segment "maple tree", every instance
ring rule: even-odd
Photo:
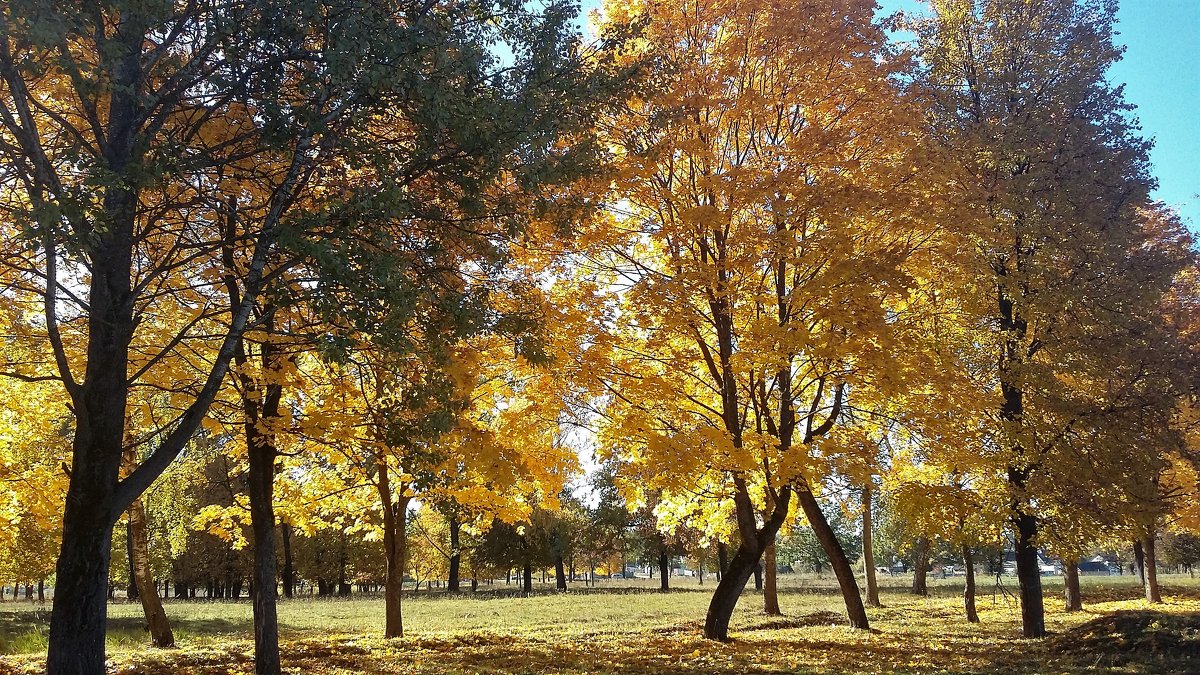
[[[794,497],[834,564],[852,625],[866,629],[867,620],[850,566],[816,501],[824,479],[834,469],[843,427],[854,427],[848,412],[895,388],[905,377],[890,362],[902,333],[887,321],[913,277],[906,266],[935,230],[936,199],[921,193],[914,178],[934,152],[922,143],[922,109],[899,82],[905,63],[888,52],[882,27],[873,22],[873,2],[799,5],[709,1],[673,7],[652,3],[610,3],[609,17],[647,16],[644,50],[673,74],[630,102],[623,116],[609,122],[622,170],[614,188],[622,205],[610,226],[617,234],[612,283],[626,286],[614,336],[607,443],[640,481],[662,490],[666,501],[712,492],[732,502],[741,543],[715,593],[704,631],[711,638],[726,639],[729,616],[747,579],[786,520]]]
[[[1104,466],[1101,484],[1136,481],[1150,475],[1128,463],[1156,460],[1125,451],[1164,432],[1163,405],[1150,400],[1166,391],[1150,367],[1155,331],[1147,312],[1186,257],[1179,247],[1153,245],[1146,217],[1152,181],[1147,172],[1147,143],[1138,137],[1119,89],[1109,85],[1104,73],[1121,54],[1113,42],[1115,7],[1110,3],[1065,1],[948,0],[933,3],[934,16],[916,26],[928,66],[927,79],[939,94],[938,123],[954,136],[958,156],[978,179],[975,233],[979,258],[972,275],[981,298],[992,298],[992,307],[980,315],[996,357],[996,409],[990,420],[997,463],[1006,472],[1014,527],[1025,636],[1036,637],[1045,633],[1036,547],[1042,534],[1040,511],[1049,512],[1049,497],[1075,489],[1088,494],[1083,466]],[[1090,447],[1082,459],[1075,450],[1082,441]]]
[[[579,34],[571,0],[331,0],[69,4],[10,0],[0,7],[0,229],[0,261],[0,581],[54,591],[45,669],[54,674],[103,671],[106,615],[119,582],[139,604],[155,647],[191,639],[171,626],[158,588],[170,576],[178,599],[252,597],[255,671],[281,673],[278,594],[309,586],[323,597],[381,589],[383,640],[403,637],[405,593],[460,592],[465,566],[473,590],[517,568],[522,595],[533,594],[535,570],[565,592],[577,569],[624,576],[633,562],[656,571],[666,592],[676,557],[717,572],[702,635],[725,642],[743,589],[753,575],[767,615],[781,615],[781,568],[832,569],[851,627],[908,619],[913,599],[879,586],[874,559],[915,561],[910,590],[931,605],[929,568],[962,564],[964,632],[1000,611],[975,602],[977,559],[1003,573],[1003,548],[1015,548],[1023,636],[1046,634],[1041,554],[1063,565],[1063,626],[1083,622],[1080,564],[1098,550],[1132,554],[1146,604],[1165,604],[1159,568],[1192,564],[1191,540],[1200,529],[1197,244],[1178,214],[1154,200],[1149,148],[1110,69],[1119,58],[1115,3],[1104,0],[931,0],[928,15],[884,18],[871,0],[607,0],[590,43]],[[701,643],[696,667],[723,646]],[[862,543],[864,595],[853,564]]]

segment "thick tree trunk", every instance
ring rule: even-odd
[[[1046,635],[1041,579],[1041,572],[1036,548],[1033,543],[1037,534],[1037,525],[1035,517],[1029,513],[1019,512],[1016,518],[1017,538],[1016,542],[1017,574],[1019,583],[1022,618],[1022,632],[1024,637],[1029,638],[1042,637]]]
[[[153,646],[159,648],[169,648],[174,646],[174,639],[170,623],[159,598],[150,563],[147,526],[145,511],[142,500],[138,499],[133,502],[128,510],[130,538],[132,543],[131,552],[135,583],[152,640]]]
[[[565,571],[563,558],[560,556],[555,556],[555,566],[556,588],[559,591],[567,591],[567,580]]]
[[[1070,612],[1082,611],[1082,604],[1078,562],[1074,560],[1069,560],[1064,563],[1065,611]]]
[[[460,539],[460,531],[461,525],[457,515],[452,515],[449,519],[450,553],[447,592],[457,593],[460,589],[460,572],[461,562]],[[561,589],[565,591],[565,583]]]
[[[882,607],[880,600],[873,554],[873,534],[871,489],[869,481],[862,491],[862,529],[864,572],[866,588],[866,605],[875,608]]]
[[[291,537],[292,527],[287,523],[280,523],[280,534],[284,559],[282,573],[283,593],[286,598],[292,598],[294,594],[295,584],[295,575],[292,551],[291,546]]]
[[[863,603],[851,565],[819,505],[814,495],[807,489],[797,490],[797,496],[808,521],[823,549],[837,578],[850,624],[854,629],[869,630],[869,624]]]
[[[522,571],[523,581],[523,595],[527,596],[532,593],[533,588],[532,585],[532,563],[528,561],[524,563]]]
[[[91,482],[80,479],[81,466],[77,454],[75,472],[69,488],[64,517],[63,541],[57,563],[47,662],[48,675],[97,675],[105,672],[105,634],[108,594],[108,577],[113,523],[109,515],[91,505],[97,502],[94,486],[99,486],[100,481]],[[120,456],[118,446],[117,461],[112,464],[114,481]]]
[[[757,565],[761,551],[755,551],[752,542],[749,547],[744,540],[727,564],[726,569],[715,589],[706,617],[704,633],[706,638],[724,641],[728,640],[728,625],[741,594]]]
[[[973,623],[979,623],[979,619],[976,606],[975,597],[976,584],[973,553],[969,545],[962,546],[962,555],[965,573],[964,604],[965,616],[968,622]]]
[[[1145,597],[1148,602],[1157,604],[1162,602],[1161,594],[1157,579],[1155,540],[1154,532],[1153,531],[1143,539],[1142,544],[1144,559]]]
[[[918,537],[914,553],[914,575],[911,590],[912,595],[924,596],[928,596],[927,579],[927,574],[929,555],[930,542],[928,538],[923,535]]]
[[[125,180],[136,155],[134,144],[141,102],[142,68],[140,60],[145,28],[136,11],[116,29],[113,45],[114,55],[107,73],[113,77],[105,130],[108,136],[103,168],[116,178],[103,193],[103,228],[96,231],[96,240],[89,243],[89,268],[86,363],[82,381],[70,392],[75,423],[72,441],[72,461],[63,516],[61,549],[58,560],[46,666],[49,675],[94,675],[105,671],[105,637],[112,528],[127,505],[116,498],[123,455],[128,389],[129,346],[134,330],[132,288],[133,232],[140,196]],[[55,313],[47,301],[47,315]]]
[[[763,586],[764,594],[764,614],[771,616],[777,616],[782,615],[778,599],[777,584],[777,566],[775,537],[772,537],[765,549],[763,558],[764,582]]]

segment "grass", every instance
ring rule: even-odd
[[[699,632],[714,580],[699,588],[694,579],[677,579],[672,593],[656,593],[646,580],[617,581],[596,589],[577,588],[564,595],[547,590],[522,599],[500,584],[476,595],[421,594],[405,601],[406,638],[382,641],[383,602],[379,598],[282,600],[279,608],[285,669],[297,673],[399,672],[412,673],[732,673],[834,672],[990,673],[1049,672],[1200,673],[1200,580],[1171,576],[1163,577],[1165,604],[1152,607],[1140,599],[1140,589],[1129,576],[1084,578],[1085,612],[1063,613],[1060,579],[1046,579],[1047,624],[1052,636],[1039,640],[1020,640],[1016,602],[986,580],[977,595],[982,623],[974,626],[961,619],[961,579],[934,580],[928,599],[905,594],[906,578],[884,578],[883,609],[870,610],[871,633],[848,630],[832,580],[785,576],[781,591],[784,617],[762,616],[760,599],[749,590],[742,598],[732,625],[732,642],[723,645],[704,640]],[[115,670],[122,673],[190,672],[207,674],[252,672],[251,607],[244,601],[167,602],[180,649],[163,651],[148,648],[137,604],[114,603],[110,608],[109,655]],[[0,671],[39,672],[49,610],[20,603],[0,604],[0,655]]]

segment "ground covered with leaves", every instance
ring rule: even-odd
[[[1020,641],[1017,606],[1002,590],[985,584],[978,599],[982,624],[969,624],[961,618],[959,587],[952,579],[936,584],[929,599],[906,595],[898,585],[884,592],[884,608],[870,611],[873,630],[868,633],[848,629],[839,611],[839,601],[828,581],[796,580],[781,591],[785,617],[762,616],[760,599],[748,591],[739,605],[729,644],[714,643],[701,638],[701,623],[711,587],[689,585],[666,594],[635,586],[511,597],[502,590],[469,597],[422,597],[406,603],[407,637],[395,641],[381,639],[382,600],[295,600],[281,604],[284,670],[294,673],[685,673],[980,673],[1200,673],[1200,583],[1181,577],[1166,578],[1164,604],[1152,607],[1140,599],[1129,577],[1086,580],[1084,613],[1062,613],[1058,586],[1047,580],[1048,639]],[[110,671],[116,673],[179,673],[216,674],[253,672],[249,603],[244,601],[169,603],[180,648],[156,651],[145,646],[134,605],[115,604],[110,614]],[[48,609],[0,605],[0,653],[33,652],[0,657],[0,672],[39,673]]]

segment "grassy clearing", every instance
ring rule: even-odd
[[[280,603],[285,667],[296,673],[402,672],[407,673],[705,673],[1048,672],[1200,673],[1200,582],[1183,577],[1164,577],[1165,605],[1151,608],[1142,601],[1131,577],[1085,578],[1085,612],[1073,614],[1061,612],[1061,582],[1047,578],[1047,625],[1054,635],[1039,641],[1019,641],[1019,618],[1013,601],[983,582],[978,599],[982,624],[972,626],[961,619],[961,578],[934,582],[929,599],[904,594],[905,579],[885,579],[882,609],[869,611],[874,630],[866,634],[845,628],[838,596],[829,580],[787,578],[781,594],[785,617],[763,617],[759,598],[749,591],[740,602],[729,644],[715,644],[699,637],[712,580],[704,588],[682,579],[676,592],[654,593],[649,582],[629,581],[563,595],[545,591],[527,599],[513,596],[503,588],[472,597],[418,596],[406,602],[406,639],[382,641],[382,599],[321,600],[301,599]],[[117,673],[185,672],[206,674],[252,672],[249,602],[203,602],[167,603],[181,648],[164,652],[147,648],[137,605],[114,604],[110,611],[110,656]],[[0,659],[0,671],[38,672],[49,611],[18,604],[0,605],[0,653],[33,652]]]

